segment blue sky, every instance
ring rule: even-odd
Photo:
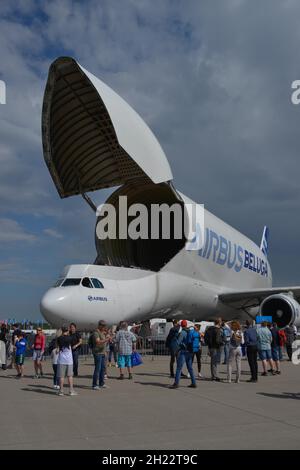
[[[60,55],[70,55],[123,96],[143,117],[156,134],[168,157],[174,176],[176,187],[258,242],[265,222],[271,229],[271,260],[275,284],[299,284],[298,259],[300,232],[299,213],[299,139],[300,109],[292,105],[290,99],[292,81],[300,78],[300,65],[298,58],[300,3],[292,0],[286,2],[234,0],[216,3],[206,0],[193,1],[107,0],[70,1],[3,0],[0,4],[0,76],[7,84],[7,105],[0,105],[0,319],[39,316],[39,300],[43,293],[55,280],[64,266],[71,263],[91,262],[95,259],[94,234],[95,215],[79,197],[62,200],[58,196],[43,160],[40,127],[43,91],[50,62]],[[104,200],[104,193],[92,194],[97,203]]]

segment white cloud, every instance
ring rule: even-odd
[[[49,236],[53,238],[60,239],[64,238],[63,237],[63,235],[57,231],[53,229],[49,228],[47,228],[43,230],[44,233]]]
[[[36,237],[32,234],[26,232],[18,222],[14,220],[6,218],[0,218],[0,243],[23,242],[32,242],[36,240]]]

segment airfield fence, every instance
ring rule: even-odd
[[[160,336],[157,337],[153,336],[148,336],[144,337],[138,336],[137,337],[136,349],[142,356],[150,358],[152,360],[157,360],[166,359],[169,354],[169,350],[165,347],[165,340]],[[92,357],[92,352],[88,344],[88,340],[90,333],[83,333],[82,336],[83,343],[81,346],[79,354],[82,359],[86,360]],[[48,347],[51,341],[56,335],[46,335],[46,346],[44,358],[46,360],[50,360],[50,355]],[[31,348],[33,341],[34,335],[29,334],[27,337],[28,343],[27,357],[32,356]],[[209,358],[208,355],[207,347],[203,345],[202,350],[202,362],[208,362]]]

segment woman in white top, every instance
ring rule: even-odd
[[[244,344],[244,339],[239,322],[237,321],[231,321],[231,335],[229,349],[229,359],[227,369],[228,383],[231,383],[232,373],[232,364],[235,360],[237,369],[236,372],[236,383],[240,383],[241,371],[241,364],[242,352],[241,345]]]

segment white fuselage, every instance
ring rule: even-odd
[[[271,269],[265,256],[255,243],[207,211],[205,211],[205,235],[203,249],[190,251],[184,248],[158,272],[134,268],[93,265],[73,265],[65,268],[61,278],[95,278],[101,281],[103,288],[91,288],[80,285],[65,287],[55,287],[48,290],[41,302],[41,310],[45,318],[54,326],[58,327],[64,323],[75,322],[80,329],[93,329],[99,320],[104,319],[110,324],[116,324],[123,319],[129,322],[146,320],[155,317],[171,318],[177,316],[199,321],[208,319],[218,312],[226,319],[241,317],[241,313],[218,303],[218,295],[233,290],[268,288],[272,285]]]

